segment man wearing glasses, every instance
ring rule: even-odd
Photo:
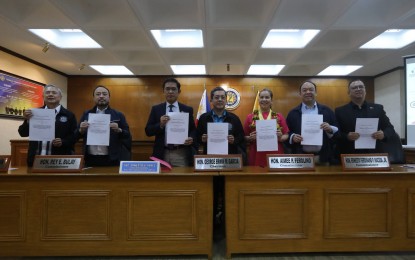
[[[382,143],[395,134],[394,128],[386,114],[382,105],[378,104],[370,103],[365,100],[366,90],[364,83],[360,80],[354,80],[349,83],[348,90],[348,94],[351,100],[348,104],[342,106],[335,109],[335,113],[339,129],[338,149],[341,154],[353,153],[379,153],[383,152]],[[361,137],[359,133],[355,132],[357,118],[378,118],[379,120],[377,130],[371,134],[371,138],[376,139],[376,149],[355,149],[355,141]]]
[[[193,156],[197,149],[197,142],[195,142],[196,134],[196,129],[193,117],[193,108],[178,102],[177,100],[181,91],[180,89],[181,85],[175,78],[168,78],[163,83],[162,87],[166,102],[153,106],[150,113],[145,129],[146,135],[149,136],[155,136],[155,140],[153,148],[153,152],[152,156],[167,162],[172,166],[191,166],[193,163]],[[166,135],[165,129],[166,125],[170,119],[167,112],[176,112],[189,113],[188,130],[188,137],[182,145],[177,145],[167,144],[165,135]]]
[[[211,91],[210,98],[212,106],[212,110],[201,115],[198,122],[197,130],[198,140],[199,144],[203,144],[203,153],[207,155],[207,141],[208,137],[207,133],[208,123],[224,123],[228,124],[228,134],[227,138],[228,142],[228,154],[245,154],[244,137],[244,133],[242,124],[238,116],[230,112],[225,110],[225,108],[227,101],[227,95],[225,90],[221,87],[216,87]],[[224,180],[223,176],[215,176],[213,181],[214,195],[214,225],[217,230],[215,239],[222,239],[224,232]]]
[[[229,127],[228,136],[228,154],[236,154],[240,153],[239,149],[240,145],[244,143],[244,133],[243,129],[242,124],[238,116],[230,112],[225,110],[225,108],[227,101],[226,91],[221,87],[215,87],[211,92],[211,103],[213,107],[211,111],[203,114],[200,116],[197,129],[198,137],[198,142],[204,145],[203,153],[207,155],[207,123],[228,123]]]

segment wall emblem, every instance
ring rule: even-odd
[[[228,87],[227,90],[227,102],[225,108],[225,109],[229,110],[233,110],[237,108],[239,106],[240,102],[241,99],[240,94],[237,90]]]

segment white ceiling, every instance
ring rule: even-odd
[[[170,65],[204,64],[208,75],[245,75],[251,64],[282,64],[286,65],[279,75],[284,76],[314,76],[330,65],[364,65],[350,76],[374,76],[403,65],[402,56],[415,54],[415,43],[397,50],[386,49],[378,50],[358,49],[361,45],[388,29],[415,29],[415,0],[409,0],[0,0],[0,46],[22,55],[68,75],[101,75],[87,65],[83,71],[78,70],[81,64],[92,65],[124,65],[136,75],[173,75]],[[70,28],[80,28],[101,45],[104,49],[60,49],[52,46],[46,54],[41,51],[45,41],[29,32],[29,28],[47,29]],[[205,47],[200,49],[159,49],[150,32],[151,29],[202,29]],[[261,44],[270,29],[320,29],[321,31],[305,49],[260,49]],[[229,63],[230,70],[226,71]]]

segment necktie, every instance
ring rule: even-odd
[[[173,112],[173,109],[174,105],[169,105],[169,112]]]

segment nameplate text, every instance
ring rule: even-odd
[[[83,165],[83,159],[84,159],[83,155],[60,155],[62,156],[54,155],[38,155],[34,157],[34,162],[32,172],[57,172],[55,173],[62,172],[81,172]]]
[[[242,155],[238,154],[234,154],[230,155],[194,155],[194,171],[241,171],[243,166]]]
[[[390,170],[390,165],[389,161],[388,154],[341,154],[341,159],[343,170]]]
[[[156,174],[160,173],[160,162],[156,161],[120,161],[119,173],[124,174]]]
[[[268,154],[267,157],[268,171],[292,171],[296,170],[303,171],[311,171],[315,170],[314,156],[310,154],[298,154],[282,155],[274,154],[276,155]]]

